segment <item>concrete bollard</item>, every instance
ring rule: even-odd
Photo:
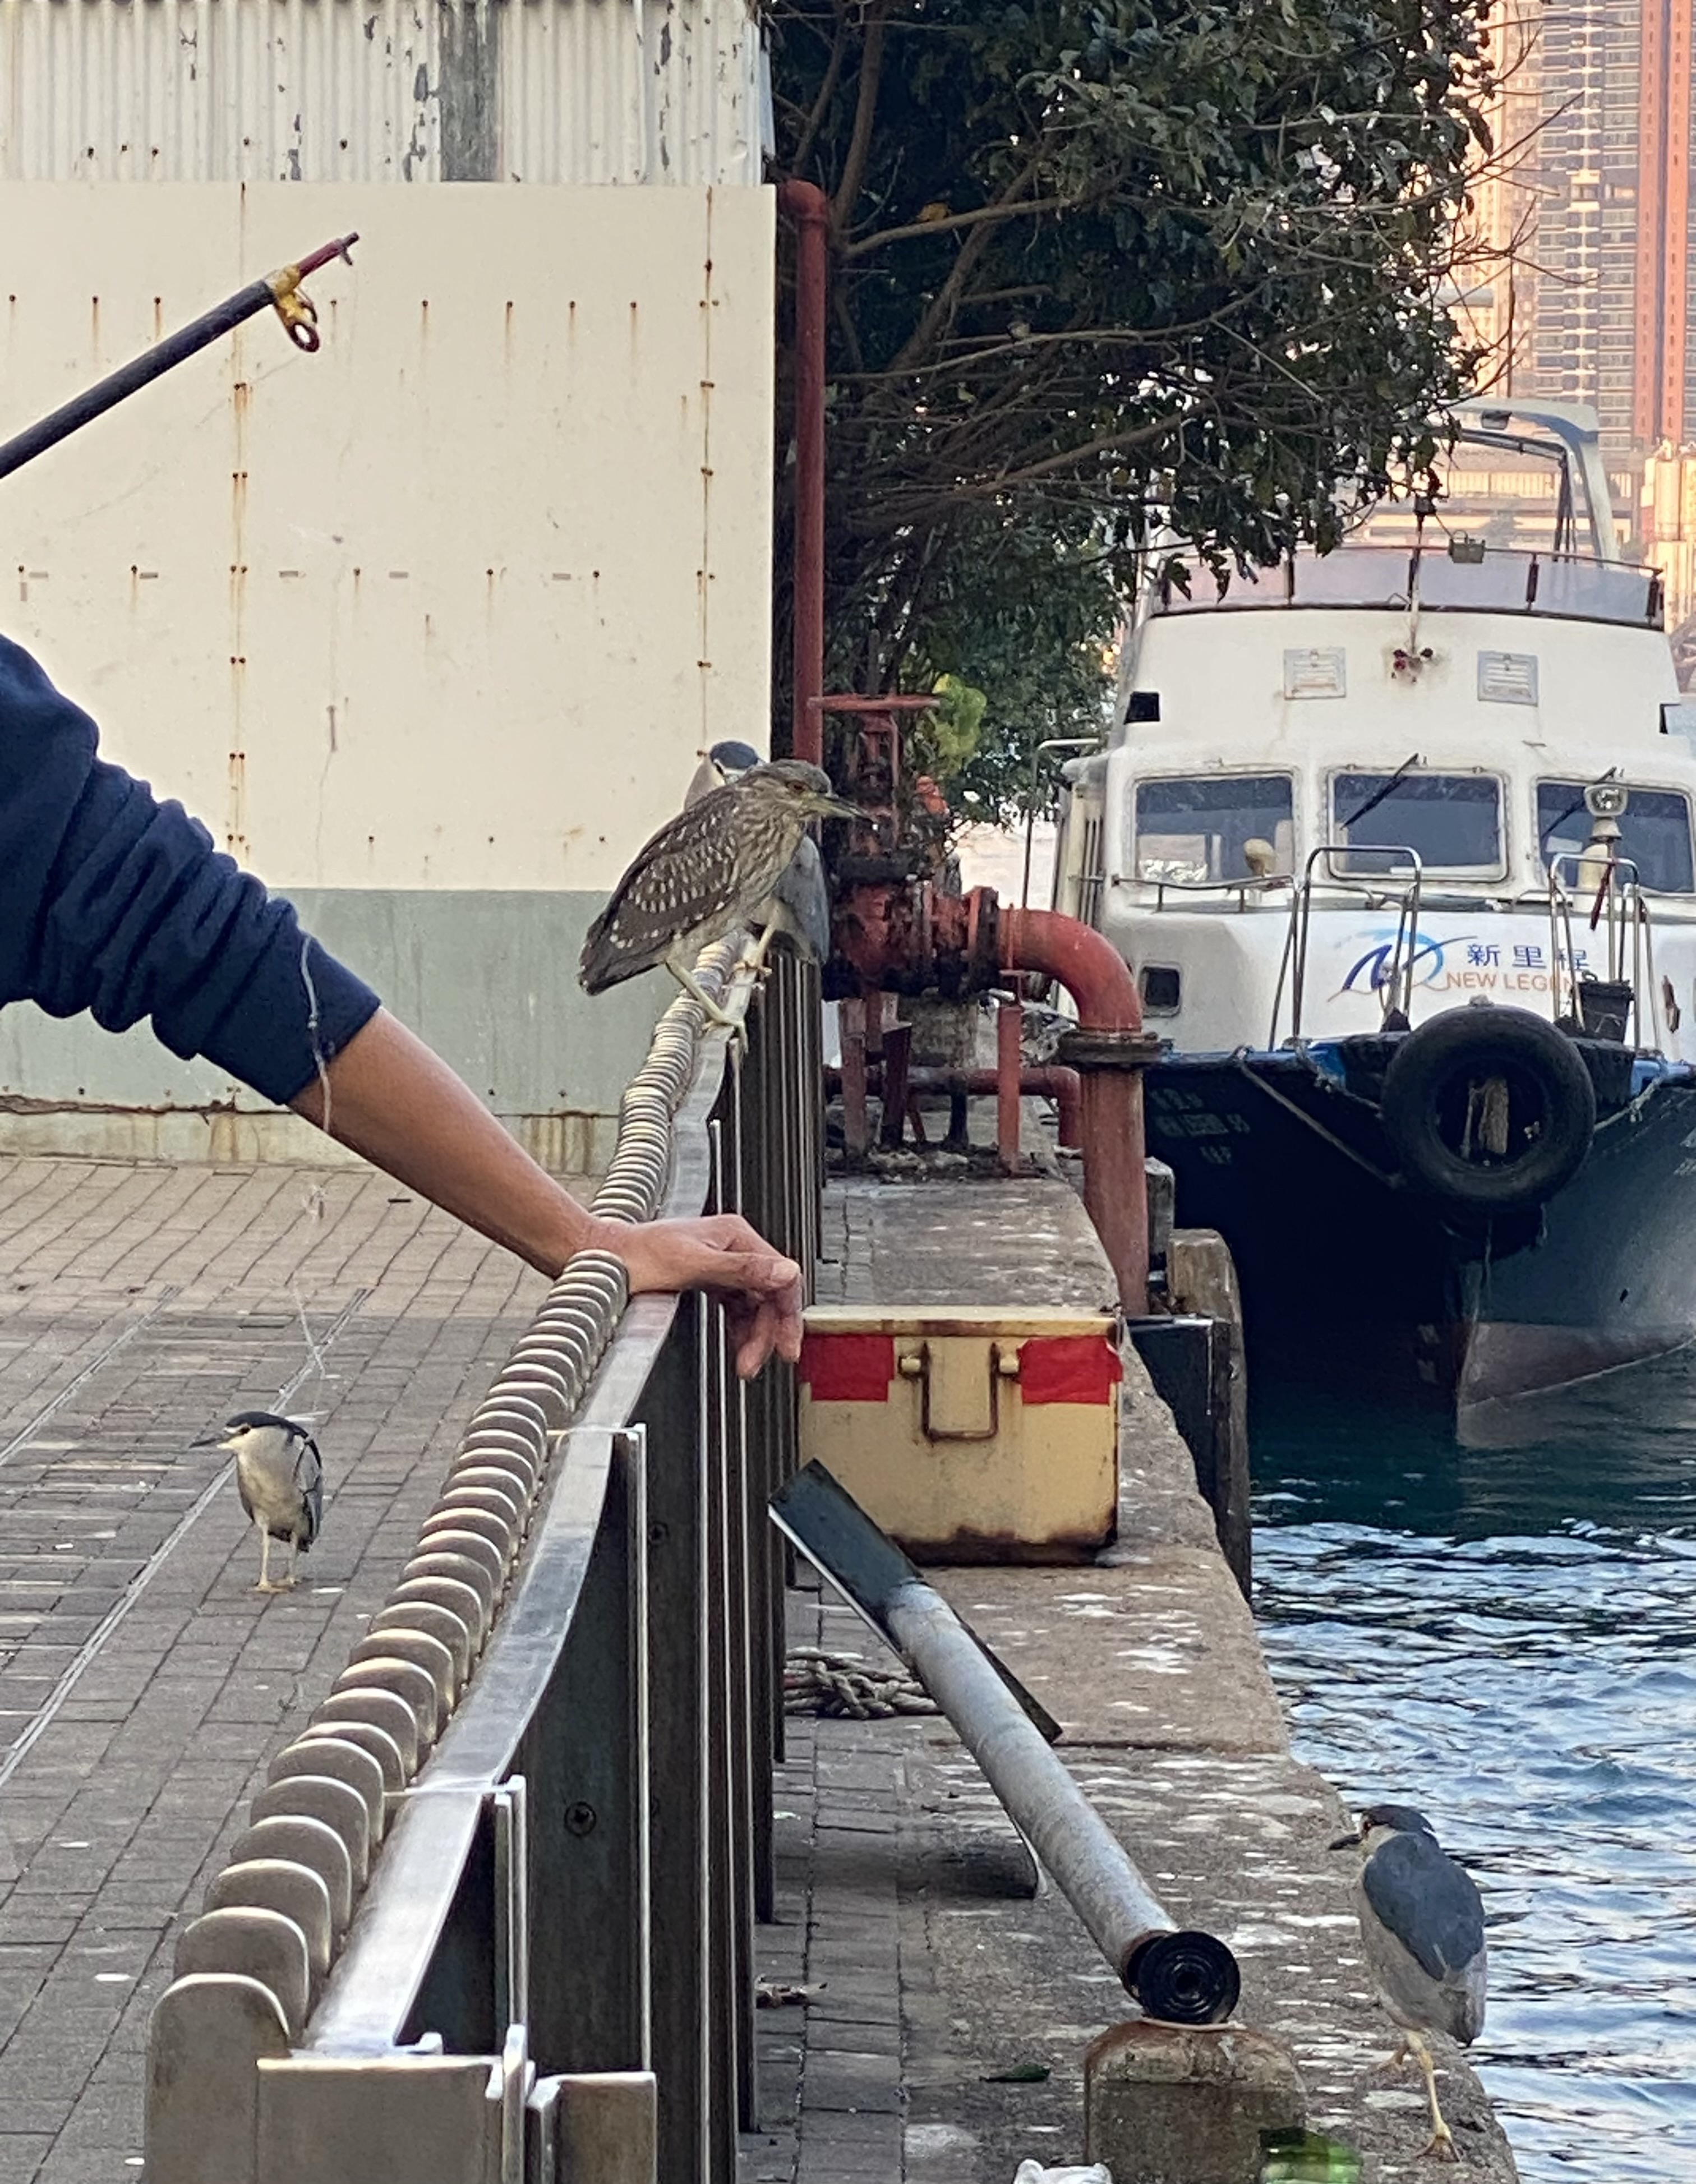
[[[1213,1394],[1212,1448],[1206,1463],[1197,1456],[1198,1482],[1213,1510],[1220,1546],[1246,1598],[1250,1596],[1252,1570],[1251,1484],[1247,1412],[1247,1376],[1241,1294],[1235,1265],[1224,1237],[1212,1229],[1177,1229],[1172,1234],[1168,1265],[1168,1298],[1174,1311],[1216,1320],[1224,1332],[1223,1383]]]
[[[1306,2119],[1304,2089],[1292,2055],[1283,2043],[1239,2024],[1191,2028],[1141,2019],[1108,2028],[1087,2050],[1085,2065],[1085,2161],[1105,2164],[1117,2184],[1257,2184],[1263,2165],[1261,2132],[1303,2127]]]

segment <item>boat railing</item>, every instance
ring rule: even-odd
[[[1189,593],[1167,576],[1153,593],[1152,610],[1158,615],[1323,607],[1408,609],[1416,602],[1421,610],[1468,610],[1581,619],[1660,628],[1664,621],[1663,582],[1660,571],[1649,567],[1542,549],[1502,547],[1476,540],[1454,542],[1468,549],[1460,554],[1387,545],[1347,545],[1328,556],[1301,554],[1275,567],[1233,577],[1222,595],[1197,571],[1197,581]]]
[[[1660,1051],[1663,1045],[1659,990],[1654,967],[1653,917],[1635,861],[1606,854],[1593,845],[1583,851],[1560,853],[1548,861],[1548,901],[1550,926],[1551,999],[1554,1020],[1583,1034],[1626,1042],[1628,1032],[1637,1047]],[[1601,949],[1601,970],[1589,968],[1588,950],[1575,942],[1573,926],[1575,907],[1583,928],[1596,936]]]
[[[1422,859],[1409,844],[1321,844],[1309,853],[1292,899],[1290,922],[1275,994],[1268,1045],[1275,1048],[1286,983],[1291,996],[1291,1039],[1301,1039],[1311,919],[1316,874],[1322,872],[1327,888],[1363,897],[1384,909],[1396,907],[1396,932],[1373,978],[1386,1028],[1392,1028],[1398,1017],[1405,1028],[1410,1007],[1414,966],[1420,949],[1419,929],[1424,872]],[[1395,857],[1412,869],[1404,886],[1386,888],[1385,875],[1366,876],[1338,867],[1336,860],[1365,855]]]
[[[1238,911],[1247,911],[1249,896],[1267,896],[1292,887],[1295,883],[1293,873],[1249,874],[1228,879],[1191,881],[1164,875],[1138,875],[1138,885],[1154,887],[1156,911],[1164,909],[1167,890],[1187,896],[1213,894],[1229,897],[1235,894]]]

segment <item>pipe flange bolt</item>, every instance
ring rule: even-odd
[[[1061,1035],[1057,1051],[1057,1060],[1083,1072],[1102,1071],[1136,1072],[1144,1069],[1158,1058],[1163,1043],[1156,1034],[1128,1029],[1079,1026]]]

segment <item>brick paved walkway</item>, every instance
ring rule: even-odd
[[[0,1162],[0,2184],[120,2184],[140,2168],[140,2098],[147,2016],[169,1978],[176,1928],[195,1908],[273,1754],[321,1700],[405,1558],[466,1421],[544,1288],[501,1252],[369,1171],[142,1167],[36,1159]],[[328,1474],[325,1529],[295,1595],[265,1599],[252,1591],[258,1553],[219,1451],[189,1445],[236,1408],[278,1405],[316,1419]]]

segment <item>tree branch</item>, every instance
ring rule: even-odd
[[[832,231],[839,238],[848,226],[863,180],[873,136],[890,0],[875,0],[868,21],[861,64],[853,130],[840,180],[831,203],[830,216]]]
[[[1084,193],[1010,203],[1001,201],[956,215],[949,215],[931,220],[921,220],[890,229],[845,247],[840,254],[844,262],[855,261],[894,243],[918,237],[930,237],[990,222],[1075,208],[1089,201]]]
[[[839,16],[830,55],[821,86],[788,163],[790,173],[798,176],[801,174],[838,86],[847,43],[847,25],[845,20]]]
[[[990,226],[979,224],[968,233],[952,267],[915,329],[893,361],[892,369],[899,371],[927,349],[956,310],[964,282],[995,232]],[[1018,201],[1039,170],[1045,155],[1040,145],[1005,188],[998,203],[1008,206]]]

